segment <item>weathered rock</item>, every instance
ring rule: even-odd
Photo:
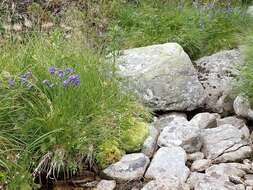
[[[149,135],[145,141],[144,142],[142,149],[142,153],[143,153],[150,158],[152,157],[154,153],[157,148],[157,141],[159,133],[158,129],[156,128],[152,125],[150,125],[149,128]]]
[[[187,160],[190,161],[194,161],[204,159],[204,154],[201,152],[194,152],[196,153],[188,154],[187,155]]]
[[[187,180],[187,184],[189,184],[190,188],[190,189],[194,189],[195,185],[200,181],[204,179],[205,175],[204,173],[194,172],[192,172],[189,176]]]
[[[221,180],[221,179],[214,175],[215,176],[211,176],[206,174],[194,172],[192,172],[187,181],[188,184],[190,185],[191,189],[198,190],[238,190],[236,185],[228,181]]]
[[[180,111],[193,110],[201,106],[205,98],[203,95],[204,91],[198,79],[197,73],[191,62],[190,58],[184,51],[180,45],[176,43],[165,43],[167,44],[154,45],[145,47],[130,49],[122,51],[121,54],[117,60],[119,66],[119,70],[118,72],[120,76],[125,77],[129,80],[128,88],[130,88],[140,96],[142,101],[154,110],[167,110]]]
[[[97,188],[97,190],[114,190],[116,187],[116,181],[112,180],[102,180],[98,183]]]
[[[190,153],[199,151],[201,149],[202,143],[200,138],[201,136],[201,131],[198,127],[192,126],[189,122],[185,123],[180,123],[170,122],[167,127],[164,128],[160,135],[158,139],[158,145],[162,147],[165,146],[172,146],[170,145],[177,146],[181,146],[186,152]]]
[[[231,50],[227,51],[222,51],[218,53],[214,54],[210,56],[204,57],[196,61],[196,66],[198,70],[199,75],[199,79],[203,86],[207,95],[205,106],[206,109],[214,112],[221,113],[233,112],[233,103],[234,97],[231,96],[232,85],[232,81],[234,77],[238,74],[237,68],[242,62],[240,56],[240,52],[237,50]]]
[[[200,159],[202,160],[197,160],[192,163],[191,167],[191,171],[196,171],[200,172],[204,171],[211,165],[211,161],[206,159]]]
[[[252,186],[253,188],[253,174],[248,174],[244,176],[245,180],[245,184],[249,186]]]
[[[116,163],[111,165],[107,168],[103,170],[103,173],[109,178],[115,179],[116,180],[123,181],[136,180],[142,178],[147,167],[149,163],[149,158],[145,155],[142,153],[132,153],[134,154],[129,154],[122,157],[120,161]]]
[[[176,180],[181,184],[183,184],[186,180],[190,172],[188,168],[185,166],[186,158],[186,154],[184,150],[180,147],[175,147],[171,146],[169,147],[163,147],[158,150],[154,156],[154,157],[145,175],[145,178],[150,179],[157,179],[155,180],[163,179]]]
[[[225,124],[229,124],[232,125],[237,128],[241,130],[243,133],[246,139],[248,139],[250,137],[250,133],[248,127],[247,128],[245,120],[238,118],[235,116],[229,116],[231,117],[226,117],[221,119],[217,119],[217,125],[218,127]]]
[[[206,175],[213,176],[215,176],[217,179],[225,181],[229,181],[229,177],[233,176],[242,177],[246,174],[246,172],[240,168],[236,167],[238,165],[232,165],[228,163],[223,163],[215,165],[214,165],[207,169],[206,171]]]
[[[160,117],[154,122],[154,126],[158,129],[162,130],[161,131],[171,123],[173,122],[174,124],[187,123],[188,123],[187,117],[186,114],[182,113],[174,112],[167,114]]]
[[[246,189],[244,190],[253,190],[253,187],[251,186],[246,186]]]
[[[155,180],[151,181],[145,185],[142,189],[143,190],[189,190],[191,189],[187,186],[189,185],[184,184],[180,184],[175,178],[175,180],[169,179],[165,179],[161,180],[161,179],[159,180]]]
[[[214,162],[226,162],[233,161],[242,160],[248,157],[249,157],[252,152],[248,139],[245,139],[245,137],[242,131],[232,125],[226,124],[216,128],[206,129],[202,131],[203,150],[202,148],[202,150],[205,155],[206,158],[209,159],[214,160]]]
[[[215,178],[209,176],[205,176],[203,180],[199,181],[198,182],[195,186],[194,190],[239,190],[236,187],[236,185],[228,181],[224,181],[218,180]]]
[[[237,176],[229,176],[229,181],[237,185],[240,184],[244,184],[243,180],[239,177]]]
[[[194,116],[190,121],[191,124],[196,126],[202,129],[207,128],[212,128],[217,126],[216,119],[220,118],[220,115],[216,113],[210,113],[206,112],[204,113],[200,113]]]
[[[236,190],[245,190],[245,188],[244,184],[239,184],[235,186],[236,188]]]
[[[252,110],[249,102],[248,99],[242,96],[237,96],[235,100],[234,101],[233,107],[236,114],[239,116],[247,118],[253,120],[253,110]]]

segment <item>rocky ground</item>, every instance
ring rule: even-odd
[[[119,70],[118,74],[128,79],[123,85],[137,94],[142,102],[153,110],[157,115],[149,127],[149,136],[145,141],[142,149],[138,152],[126,154],[120,161],[111,165],[101,172],[101,180],[96,187],[99,190],[127,189],[132,190],[246,190],[253,190],[253,174],[252,147],[250,121],[253,117],[253,112],[246,98],[233,92],[234,80],[238,73],[238,66],[243,64],[240,54],[240,50],[223,51],[210,56],[204,57],[192,63],[189,57],[177,43],[167,43],[122,51],[118,60]]]

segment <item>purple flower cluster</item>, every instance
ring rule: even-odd
[[[13,87],[17,84],[21,84],[23,86],[30,88],[32,87],[32,85],[30,81],[31,77],[32,79],[32,74],[29,70],[29,72],[27,72],[23,74],[22,73],[19,77],[15,78],[11,77],[7,80],[7,83],[9,87]]]
[[[50,66],[49,71],[50,75],[56,78],[53,78],[60,82],[63,87],[74,86],[79,86],[80,84],[80,77],[79,75],[74,73],[75,72],[73,68],[64,68],[66,69],[51,67]],[[56,85],[48,80],[43,80],[43,82],[42,83],[50,87],[54,87],[52,86]],[[56,83],[58,83],[57,81]]]

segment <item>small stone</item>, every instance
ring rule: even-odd
[[[116,180],[123,181],[136,180],[142,178],[150,161],[148,157],[142,153],[132,153],[134,154],[129,154],[122,157],[120,161],[111,165],[107,168],[103,170],[103,173],[109,178],[115,179]]]
[[[200,113],[194,116],[190,121],[191,124],[198,127],[202,129],[207,128],[212,128],[217,126],[216,118],[217,119],[221,118],[220,117],[220,115],[216,113],[210,113],[206,112],[204,113]]]
[[[236,187],[236,190],[245,190],[245,186],[242,184],[238,184],[234,187]]]
[[[166,127],[172,122],[176,124],[185,123],[187,123],[188,122],[186,114],[177,112],[171,112],[171,113],[164,115],[158,118],[154,123],[154,124],[156,128],[161,130],[161,131]]]
[[[185,164],[186,160],[186,154],[184,150],[180,147],[177,147],[171,146],[169,147],[163,147],[158,150],[154,156],[154,157],[145,175],[146,180],[147,179],[164,179],[175,180],[181,184],[185,182],[190,172],[188,168],[187,168]]]
[[[244,183],[240,177],[236,176],[229,176],[229,181],[235,184],[244,184]]]
[[[245,97],[241,96],[237,96],[235,100],[234,99],[234,103],[233,105],[235,113],[239,116],[244,117],[248,119],[253,119],[253,110],[251,108],[249,100]]]
[[[187,154],[187,160],[190,161],[194,161],[204,159],[204,154],[201,152],[194,152],[196,153]]]
[[[245,171],[240,168],[235,167],[237,166],[237,163],[233,164],[227,163],[222,163],[220,164],[214,165],[206,169],[206,175],[213,176],[218,179],[221,180],[225,181],[229,181],[229,177],[233,176],[234,177],[243,177],[246,173]]]
[[[116,181],[112,180],[102,180],[98,183],[97,188],[97,190],[114,190],[116,187]]]
[[[142,153],[143,153],[150,158],[152,157],[154,153],[157,148],[157,140],[159,133],[158,129],[156,128],[152,125],[150,125],[149,128],[149,135],[145,141],[144,142],[142,149]]]
[[[248,174],[244,176],[245,180],[245,184],[251,186],[253,186],[253,175],[252,174]]]
[[[192,165],[191,166],[191,171],[196,171],[200,172],[205,171],[209,166],[210,168],[211,162],[211,160],[203,159],[199,160],[194,161]]]
[[[246,189],[244,190],[253,190],[253,187],[251,186],[246,186]]]
[[[202,145],[202,142],[200,138],[201,131],[198,127],[192,126],[189,122],[185,123],[177,123],[171,122],[168,126],[164,128],[160,135],[158,139],[158,144],[160,147],[175,146],[181,146],[187,153],[191,153],[196,152],[200,150]]]
[[[230,124],[226,124],[215,128],[206,129],[202,131],[201,136],[202,136],[203,146],[202,151],[207,159],[210,159],[217,163],[236,161],[241,161],[251,156],[252,150],[249,144],[249,139],[245,139],[245,137],[244,132]]]
[[[145,185],[142,189],[143,190],[190,190],[190,189],[189,185],[184,183],[185,184],[181,184],[176,181],[178,180],[164,179],[162,180],[155,180],[151,181]]]

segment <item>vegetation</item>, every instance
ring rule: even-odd
[[[103,168],[109,164],[118,160],[127,152],[134,152],[140,149],[141,145],[148,133],[146,123],[149,119],[150,113],[136,102],[135,97],[127,92],[122,92],[119,88],[119,80],[115,74],[115,65],[104,58],[106,54],[121,49],[168,42],[178,42],[193,59],[224,49],[236,48],[239,44],[238,35],[248,35],[252,26],[252,21],[245,13],[246,4],[251,1],[199,1],[194,3],[190,0],[181,1],[167,0],[128,0],[88,1],[84,0],[72,1],[4,1],[0,3],[0,98],[0,184],[11,190],[16,189],[22,189],[27,190],[38,187],[33,180],[39,182],[40,178],[51,178],[55,179],[68,178],[79,173],[88,168],[96,167]],[[252,67],[253,38],[251,34],[247,39],[246,64],[242,71],[242,83],[240,87],[253,101]]]
[[[236,83],[236,92],[241,94],[249,98],[251,104],[253,104],[253,61],[253,33],[252,31],[249,35],[244,38],[244,45],[242,48],[243,55],[244,61],[244,65],[239,68],[240,70],[240,74]]]
[[[57,178],[63,175],[67,177],[75,174],[83,169],[85,163],[90,166],[96,164],[100,167],[104,167],[113,161],[117,160],[127,151],[134,151],[139,149],[140,145],[147,134],[146,125],[140,116],[147,113],[141,106],[137,106],[132,97],[120,92],[117,83],[117,78],[113,76],[108,76],[108,70],[111,74],[113,70],[113,64],[107,63],[77,43],[70,40],[66,41],[60,32],[56,31],[50,35],[36,36],[28,39],[24,44],[16,43],[9,43],[2,46],[0,54],[1,81],[0,94],[1,98],[0,105],[1,109],[0,116],[1,127],[0,144],[0,165],[3,170],[1,177],[2,182],[7,181],[11,190],[24,185],[28,190],[26,179],[32,181],[30,172],[34,171],[34,177],[38,177],[43,174],[48,176]],[[128,132],[133,130],[139,132],[137,137]]]

